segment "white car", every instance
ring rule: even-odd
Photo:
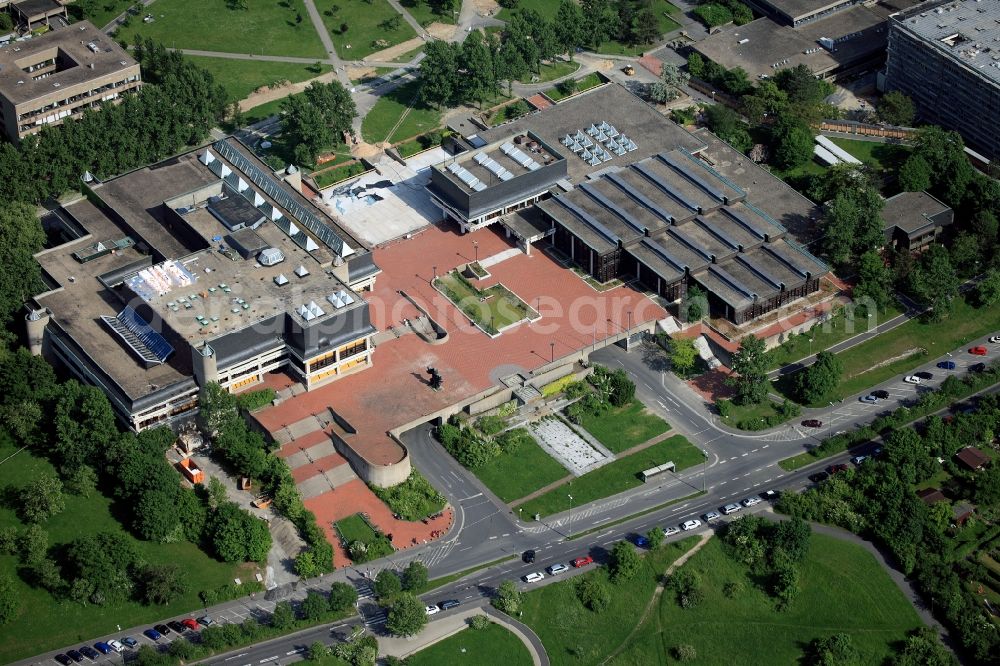
[[[991,336],[988,341],[995,344],[1000,342],[1000,336],[996,335],[995,336]]]
[[[121,642],[117,640],[109,640],[108,643],[109,646],[114,652],[119,653],[123,652],[125,648]]]
[[[904,378],[904,382],[917,385],[921,384],[921,379],[914,375],[909,375]]]
[[[707,522],[712,522],[719,519],[721,517],[719,513],[715,511],[710,511],[703,515],[703,519]]]
[[[752,497],[742,500],[743,506],[748,508],[756,505],[760,503],[761,499],[757,497]]]
[[[433,615],[440,612],[440,608],[436,605],[427,605],[425,608],[425,612],[427,616]]]
[[[692,519],[684,522],[681,526],[683,530],[688,531],[696,529],[702,525],[701,521],[697,519]]]
[[[557,575],[565,572],[569,570],[569,566],[565,564],[559,563],[560,564],[555,564],[547,568],[548,575]]]
[[[665,537],[672,536],[679,533],[680,529],[676,527],[668,527],[663,529],[663,533]]]
[[[540,572],[534,572],[526,575],[522,577],[522,580],[527,583],[533,583],[538,582],[544,579],[545,575]]]
[[[742,507],[738,504],[734,503],[731,503],[724,506],[722,510],[723,514],[728,515],[739,511]]]

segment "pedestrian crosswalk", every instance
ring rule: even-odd
[[[373,581],[368,578],[361,578],[352,581],[358,593],[358,609],[366,628],[373,629],[380,627],[385,624],[387,617],[386,611],[375,602],[375,591]]]

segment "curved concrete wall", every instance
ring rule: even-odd
[[[397,439],[393,437],[402,449],[403,455],[398,462],[386,464],[377,464],[371,463],[335,433],[331,433],[331,438],[338,453],[344,456],[361,479],[371,485],[385,488],[400,484],[408,478],[412,469],[409,455],[405,446]]]

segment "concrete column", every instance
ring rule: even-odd
[[[218,381],[219,375],[217,365],[217,359],[213,348],[207,342],[200,349],[192,346],[192,352],[193,370],[199,386],[204,386],[210,382]]]
[[[26,325],[29,349],[31,354],[39,357],[42,353],[45,328],[49,322],[50,316],[47,309],[42,308],[37,310],[33,309],[26,315]]]

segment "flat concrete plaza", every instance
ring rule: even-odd
[[[568,471],[576,476],[580,476],[614,460],[613,454],[597,442],[586,439],[557,417],[547,417],[531,424],[529,428],[541,447],[565,467]]]

